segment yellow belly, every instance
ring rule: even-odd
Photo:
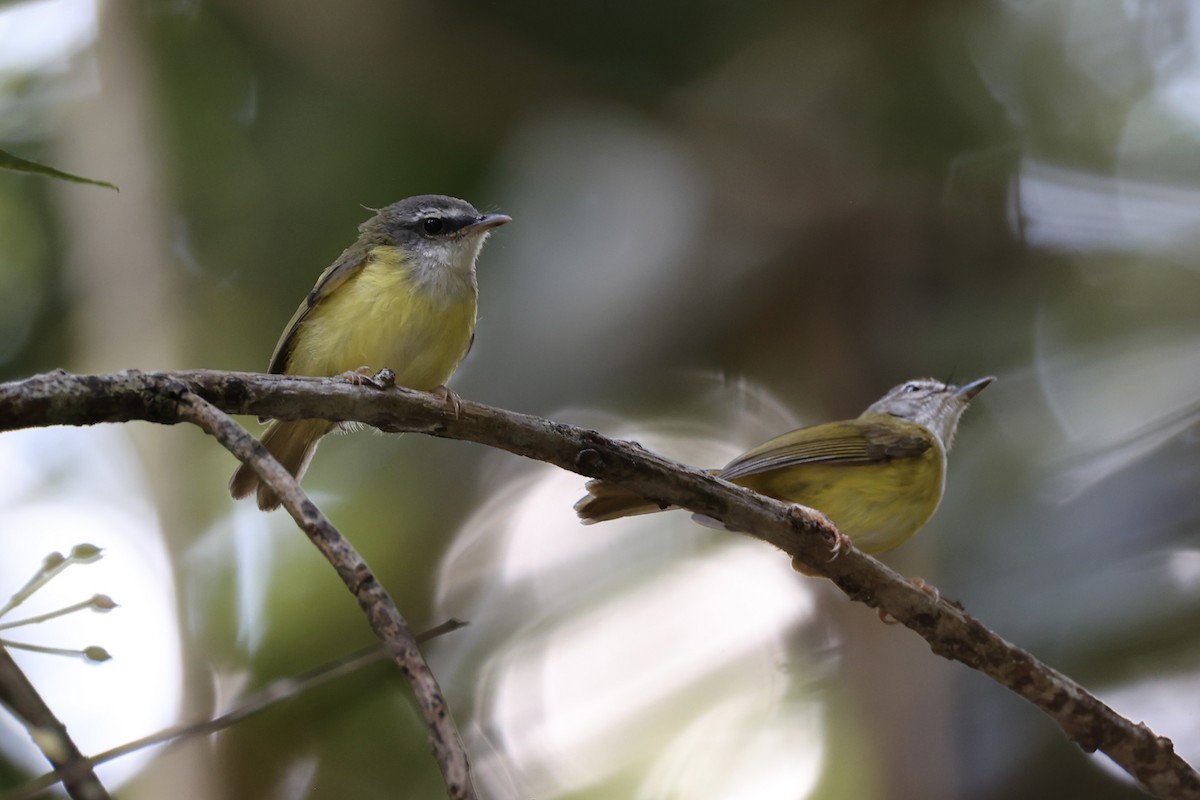
[[[435,292],[410,280],[408,271],[390,259],[371,262],[312,309],[299,330],[286,372],[294,374],[333,375],[364,366],[377,370],[387,367],[395,372],[397,385],[427,391],[445,384],[468,351],[476,322],[476,294],[473,282],[450,288],[442,284]]]
[[[934,514],[943,495],[945,458],[940,448],[934,447],[918,457],[863,465],[839,465],[805,464],[742,477],[733,482],[780,500],[798,503],[818,510],[827,515],[856,546],[868,553],[878,553],[900,545],[920,529]]]

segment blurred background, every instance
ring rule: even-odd
[[[416,193],[448,193],[515,218],[492,236],[480,259],[481,314],[475,347],[452,384],[463,397],[590,427],[706,467],[797,425],[851,416],[907,377],[1000,377],[963,417],[941,511],[919,536],[883,560],[933,584],[996,630],[1200,759],[1200,16],[1188,0],[742,2],[292,2],[46,0],[0,3],[0,149],[119,185],[120,192],[0,171],[0,380],[51,370],[263,369],[290,313],[374,208]],[[427,647],[488,798],[1128,798],[1142,795],[1103,758],[1082,753],[1040,712],[821,583],[792,573],[786,557],[754,541],[697,527],[682,512],[582,528],[573,518],[582,478],[464,443],[359,432],[326,440],[304,485],[373,566],[415,629],[458,616],[471,624]],[[115,657],[103,666],[22,652],[22,664],[87,753],[234,707],[245,694],[372,642],[355,602],[284,514],[265,515],[225,493],[233,458],[195,429],[133,425],[0,436],[0,597],[17,590],[49,551],[88,541],[107,549],[100,565],[73,568],[29,602],[31,614],[105,591],[122,606],[108,615],[52,622],[11,638],[69,647],[101,644]],[[99,774],[124,797],[434,798],[445,794],[406,684],[384,664],[303,694],[217,736],[117,760]],[[3,735],[5,788],[45,769],[19,729]]]

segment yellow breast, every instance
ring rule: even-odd
[[[799,503],[818,510],[827,515],[856,546],[868,553],[877,553],[896,547],[908,539],[930,519],[939,505],[944,490],[945,456],[940,447],[934,446],[920,456],[868,464],[846,465],[804,464],[737,478],[734,482],[780,500]]]
[[[391,248],[380,248],[369,263],[314,307],[300,326],[286,372],[295,374],[333,375],[364,366],[377,370],[387,367],[395,371],[397,384],[426,392],[446,383],[469,349],[476,321],[477,295],[473,279],[445,281],[431,285],[414,282],[411,272]]]

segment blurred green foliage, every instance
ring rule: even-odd
[[[60,180],[85,184],[90,184],[107,188],[118,189],[113,184],[61,171],[49,166],[24,159],[0,149],[0,169],[41,175]]]

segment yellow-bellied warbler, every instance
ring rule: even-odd
[[[409,197],[379,210],[359,227],[360,238],[323,272],[284,330],[270,361],[269,373],[320,376],[391,369],[398,385],[424,391],[442,390],[473,342],[477,310],[476,259],[489,231],[512,220],[504,214],[484,214],[463,200],[437,195]],[[262,437],[263,444],[290,473],[301,478],[321,438],[339,425],[325,420],[272,421]],[[280,500],[245,464],[232,477],[229,490],[235,499],[256,493],[259,507],[266,511],[278,507]]]
[[[870,553],[884,552],[905,542],[930,519],[938,507],[944,491],[947,457],[960,417],[972,399],[995,379],[988,376],[959,386],[921,378],[898,385],[854,419],[815,425],[787,432],[739,456],[714,474],[734,483],[782,501],[796,503],[821,511],[859,548]],[[665,509],[629,491],[593,479],[586,486],[588,493],[574,508],[585,524]]]

